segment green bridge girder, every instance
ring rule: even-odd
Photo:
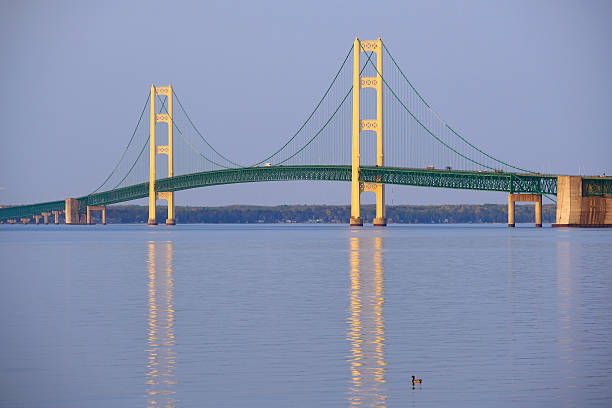
[[[40,215],[42,212],[61,211],[65,210],[65,199],[60,201],[56,201],[10,207],[0,209],[0,220],[15,219],[19,222],[19,218],[30,217],[34,215]]]
[[[494,173],[452,170],[434,170],[384,167],[361,167],[360,178],[365,182],[378,182],[388,184],[504,192],[523,193],[541,193],[556,196],[557,180],[556,175],[544,175],[505,173]],[[254,182],[314,180],[325,181],[351,181],[351,165],[328,166],[276,166],[239,168],[195,173],[156,180],[156,191],[175,191],[217,185]],[[82,209],[89,205],[108,205],[148,197],[148,183],[139,184],[77,198]],[[24,218],[46,212],[64,210],[65,200],[48,202],[0,209],[0,220]],[[597,184],[592,189],[599,195],[599,191],[609,191],[612,183],[593,178]]]
[[[379,182],[387,184],[393,184],[441,188],[507,192],[512,193],[531,193],[557,195],[557,176],[528,174],[479,172],[448,170],[428,170],[418,169],[365,167],[360,169],[360,178],[367,182]]]

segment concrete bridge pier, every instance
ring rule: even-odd
[[[54,218],[54,224],[59,224],[59,217],[61,213],[61,211],[52,211]]]
[[[30,222],[30,218],[21,218],[21,221],[24,225],[29,223]]]
[[[79,224],[79,205],[78,201],[74,198],[67,198],[65,201],[65,223],[68,225],[74,225]]]
[[[557,181],[557,203],[556,222],[552,227],[594,227],[599,228],[612,227],[612,195],[592,196],[583,196],[583,178],[580,176],[558,176]]]
[[[49,216],[52,214],[48,212],[43,212],[42,215],[44,220],[44,224],[47,225],[49,220]]]
[[[104,206],[87,206],[86,211],[87,211],[86,218],[86,222],[89,226],[90,225],[92,224],[91,213],[93,211],[101,211],[102,213],[102,224],[105,225],[106,223],[106,210]]]
[[[513,200],[512,199],[512,194],[508,194],[508,227],[515,227],[515,205]]]
[[[35,224],[39,225],[38,224],[40,223],[40,219],[43,217],[40,215],[34,215],[33,217],[35,220]]]
[[[515,227],[515,202],[535,202],[535,227],[542,227],[542,194],[518,194],[510,193],[508,196],[508,227]]]

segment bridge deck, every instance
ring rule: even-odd
[[[365,182],[377,182],[389,184],[505,192],[520,193],[532,193],[556,195],[557,189],[557,176],[540,174],[494,173],[452,170],[437,170],[383,167],[360,167],[360,178]],[[196,173],[156,180],[156,191],[175,191],[216,185],[272,181],[318,180],[323,181],[351,181],[351,165],[343,166],[279,166],[239,168]],[[108,205],[148,197],[148,182],[131,186],[85,196],[77,198],[81,208],[88,205]],[[64,200],[0,209],[0,220],[27,217],[44,212],[64,210]],[[600,195],[611,188],[612,182],[610,178],[601,179],[592,178],[592,195]]]

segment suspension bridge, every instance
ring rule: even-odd
[[[0,208],[0,222],[16,223],[54,219],[57,224],[63,213],[66,224],[91,223],[91,211],[103,211],[103,224],[107,205],[149,197],[149,225],[157,224],[155,208],[157,200],[167,200],[168,213],[165,224],[176,223],[174,197],[176,191],[216,185],[272,181],[313,180],[351,182],[351,226],[361,226],[360,201],[362,192],[373,192],[376,197],[376,215],[372,225],[386,226],[385,184],[508,192],[508,226],[514,226],[514,203],[518,201],[535,202],[535,224],[542,226],[541,207],[543,196],[557,202],[557,218],[555,226],[612,226],[612,177],[587,177],[537,173],[493,156],[474,144],[444,121],[409,80],[381,38],[371,41],[355,40],[314,108],[275,151],[250,163],[238,163],[215,149],[191,117],[172,86],[151,86],[135,128],[117,164],[101,184],[87,195],[55,201]],[[147,128],[145,116],[148,108],[149,124]]]

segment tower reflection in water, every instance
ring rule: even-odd
[[[173,242],[157,242],[149,241],[148,246],[148,303],[149,311],[148,318],[147,349],[148,357],[146,377],[147,391],[147,407],[176,407],[175,388],[176,383],[174,371],[176,367],[176,354],[174,350],[175,340],[174,328],[175,316],[173,301],[174,290],[173,271]]]
[[[350,246],[350,314],[348,320],[348,339],[351,344],[351,353],[349,357],[351,380],[349,392],[349,401],[352,406],[386,407],[385,368],[386,364],[384,360],[385,332],[383,312],[384,292],[383,237],[367,237],[353,236],[349,238]]]

